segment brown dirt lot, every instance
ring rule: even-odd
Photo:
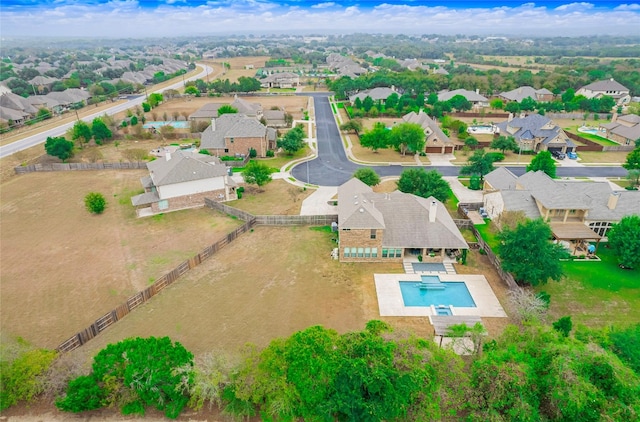
[[[205,246],[215,241],[241,223],[204,208],[184,211],[146,219],[136,219],[128,198],[141,190],[139,179],[145,171],[118,171],[86,172],[33,173],[15,177],[2,185],[0,244],[1,279],[0,294],[2,331],[23,337],[38,346],[52,348],[136,292],[147,287],[150,281],[172,269],[183,260],[193,256]],[[84,209],[83,198],[90,190],[104,193],[109,206],[103,215],[93,216]]]
[[[361,330],[368,319],[379,318],[372,274],[376,272],[403,272],[400,264],[343,264],[330,259],[330,251],[334,244],[329,233],[316,231],[306,227],[257,227],[253,232],[245,234],[206,263],[186,274],[184,278],[88,344],[89,349],[98,350],[107,344],[130,336],[147,335],[168,335],[180,342],[196,354],[218,349],[234,353],[247,342],[263,346],[276,337],[287,336],[308,326],[320,324],[340,331]],[[388,318],[396,327],[416,329],[419,334],[429,335],[430,325],[412,318]]]

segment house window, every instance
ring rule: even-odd
[[[371,229],[370,235],[370,239],[376,239],[376,229]]]
[[[358,248],[357,251],[357,257],[359,258],[363,258],[364,256],[364,248]]]
[[[383,258],[387,258],[388,256],[388,249],[384,249],[383,247],[382,252],[382,256]]]
[[[401,258],[402,256],[402,249],[395,249],[395,257],[397,258]]]
[[[349,258],[350,256],[350,248],[344,248],[344,256],[345,258]]]
[[[373,258],[377,258],[378,256],[378,249],[376,248],[372,248],[371,251],[371,257]]]
[[[229,151],[229,149],[225,148],[224,151],[226,153],[230,152]]]
[[[165,210],[169,208],[168,200],[161,200],[158,202],[158,206],[159,210]]]
[[[234,143],[234,138],[230,138],[230,143]]]
[[[371,248],[365,248],[365,258],[370,258],[371,256]]]

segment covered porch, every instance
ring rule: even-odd
[[[557,223],[551,222],[550,225],[554,239],[559,242],[567,245],[570,253],[575,256],[597,254],[597,248],[602,237],[582,223]],[[588,248],[591,242],[595,242],[595,248],[592,253]]]

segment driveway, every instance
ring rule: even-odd
[[[444,177],[444,179],[448,181],[451,188],[453,192],[458,199],[459,202],[468,203],[476,203],[483,202],[483,195],[481,190],[477,191],[471,190],[465,186],[455,177]]]
[[[337,206],[330,205],[327,203],[337,195],[337,187],[331,186],[321,186],[303,201],[300,213],[300,215],[338,215]]]

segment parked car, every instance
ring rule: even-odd
[[[573,152],[568,152],[567,155],[568,158],[571,159],[576,159],[578,158],[577,153]]]
[[[565,159],[566,156],[565,153],[564,153],[560,151],[551,151],[552,156],[556,158],[557,159],[561,159],[559,160]]]

